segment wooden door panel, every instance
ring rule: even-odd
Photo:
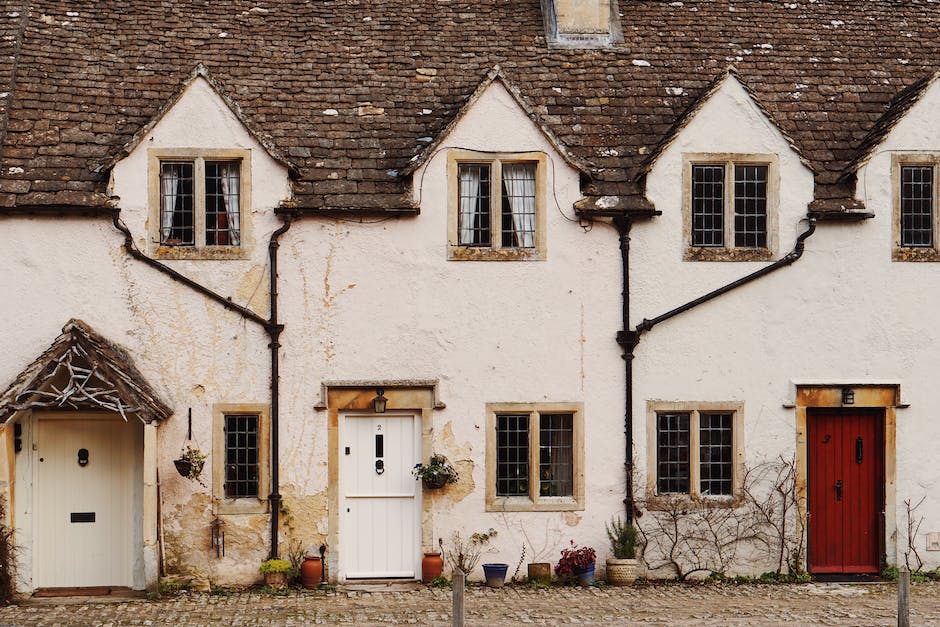
[[[808,454],[809,560],[811,572],[820,573],[863,573],[878,572],[880,565],[881,541],[879,531],[884,499],[884,472],[883,411],[866,409],[836,410],[812,410],[808,418]]]

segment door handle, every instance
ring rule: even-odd
[[[837,500],[840,501],[842,500],[842,495],[843,485],[842,480],[837,480],[835,484],[836,496]]]

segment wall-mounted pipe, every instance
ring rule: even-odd
[[[124,248],[132,257],[165,274],[174,280],[219,303],[224,307],[261,326],[269,336],[271,375],[270,387],[271,391],[271,491],[268,497],[271,510],[271,539],[270,558],[278,557],[278,530],[280,501],[279,484],[279,352],[280,347],[279,338],[285,327],[278,322],[277,253],[279,246],[278,240],[291,226],[295,217],[292,213],[280,216],[284,224],[272,233],[269,243],[270,280],[270,318],[266,319],[249,309],[185,276],[163,263],[147,256],[135,246],[131,232],[120,219],[120,210],[115,210],[112,215],[113,226],[125,236]]]
[[[626,383],[625,400],[626,405],[625,416],[626,447],[625,452],[626,492],[624,500],[627,522],[632,523],[634,519],[635,503],[633,480],[633,452],[634,448],[633,435],[633,361],[636,347],[642,334],[648,331],[658,324],[744,285],[792,264],[802,257],[805,247],[805,241],[816,231],[816,218],[807,217],[808,228],[798,236],[792,251],[780,259],[754,272],[703,295],[652,319],[643,319],[634,330],[630,330],[630,286],[629,263],[629,237],[634,218],[627,216],[614,218],[614,223],[618,230],[622,264],[623,285],[622,298],[622,329],[617,335],[617,342],[623,349],[623,358],[625,362],[625,379]]]
[[[293,216],[285,214],[282,218],[283,225],[272,233],[269,243],[270,295],[270,317],[268,327],[271,355],[271,426],[270,430],[271,462],[271,491],[269,498],[271,513],[271,540],[270,559],[278,558],[279,515],[281,496],[279,492],[279,351],[280,347],[279,338],[284,326],[278,322],[278,294],[277,269],[279,238],[292,226]]]

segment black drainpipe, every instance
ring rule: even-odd
[[[132,257],[139,260],[170,277],[174,280],[219,303],[224,307],[261,326],[268,334],[271,353],[271,492],[268,498],[271,509],[271,558],[278,557],[278,533],[279,511],[281,496],[279,492],[279,443],[278,439],[279,409],[279,338],[285,327],[278,323],[277,308],[278,301],[277,278],[277,251],[279,247],[278,238],[286,232],[292,224],[294,216],[286,215],[282,217],[283,225],[273,232],[269,244],[270,278],[270,319],[265,319],[246,307],[236,304],[230,299],[194,281],[161,262],[149,257],[136,248],[131,232],[120,219],[120,210],[113,212],[112,223],[125,237],[124,248]]]
[[[622,347],[625,364],[626,391],[625,396],[625,419],[626,447],[625,454],[626,492],[624,501],[627,523],[632,523],[634,519],[635,505],[633,478],[633,366],[634,352],[642,334],[658,324],[732,290],[794,263],[802,256],[805,248],[805,242],[816,230],[816,218],[807,218],[809,224],[806,230],[798,236],[793,250],[782,258],[754,272],[710,292],[652,319],[644,319],[637,325],[635,330],[630,330],[629,234],[634,220],[630,215],[614,218],[614,223],[618,230],[622,263],[623,286],[622,297],[622,330],[617,335],[617,342]]]
[[[278,321],[277,253],[279,248],[278,239],[292,226],[293,216],[287,215],[282,218],[284,224],[272,233],[269,243],[270,289],[270,319],[266,328],[270,336],[271,363],[271,491],[269,498],[271,513],[271,544],[270,557],[275,560],[278,556],[279,512],[281,497],[279,490],[279,350],[280,346],[279,337],[284,328]]]

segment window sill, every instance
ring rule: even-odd
[[[538,248],[510,248],[492,249],[488,247],[455,246],[451,245],[448,250],[448,260],[453,261],[542,261],[546,259],[545,251]]]
[[[677,509],[727,509],[739,507],[743,502],[742,495],[728,496],[694,496],[686,494],[666,494],[664,495],[649,495],[647,499],[646,508],[651,511],[667,511]]]
[[[486,504],[486,511],[497,512],[522,512],[526,511],[535,512],[581,511],[585,509],[583,501],[579,501],[572,497],[542,497],[537,502],[525,497],[497,497]]]
[[[236,260],[248,258],[248,252],[243,246],[208,246],[204,247],[184,246],[167,246],[159,245],[154,249],[153,256],[158,259],[179,260]]]
[[[683,261],[727,261],[731,262],[748,261],[772,261],[774,257],[773,251],[767,248],[736,248],[714,247],[689,247],[684,252]]]
[[[932,247],[905,247],[895,246],[892,252],[892,260],[899,262],[936,262],[940,261],[940,251]]]
[[[266,514],[268,511],[268,501],[261,498],[234,498],[216,499],[215,513],[219,515],[256,514]]]

